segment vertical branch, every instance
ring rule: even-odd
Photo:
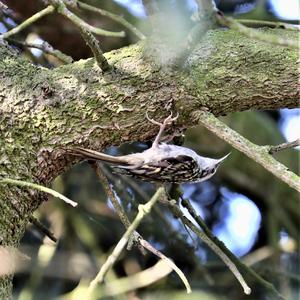
[[[87,45],[88,45],[92,52],[95,58],[98,65],[103,72],[110,70],[111,68],[100,47],[99,44],[98,40],[95,38],[91,32],[82,27],[78,26],[78,28]]]
[[[150,200],[150,201],[143,205],[139,205],[139,209],[138,213],[136,217],[132,223],[128,228],[114,249],[111,254],[101,268],[94,280],[90,283],[89,292],[90,294],[94,290],[98,282],[102,282],[105,275],[108,271],[114,264],[118,258],[128,241],[130,237],[139,225],[142,220],[145,216],[149,214],[152,208],[159,199],[164,190],[161,186],[156,192]]]
[[[156,1],[157,0],[142,0],[142,2],[146,10],[148,17],[150,17],[158,13],[159,13],[159,9],[157,4]]]
[[[208,18],[212,16],[216,9],[216,8],[215,4],[213,0],[196,0],[198,6],[198,10],[199,18]]]
[[[117,213],[121,221],[125,227],[127,229],[130,225],[131,224],[124,210],[118,201],[113,192],[106,177],[105,176],[102,172],[97,162],[91,162],[91,165],[95,172],[98,178],[103,185],[105,191]]]
[[[98,65],[103,72],[110,70],[111,68],[103,54],[103,53],[99,45],[99,43],[93,35],[92,32],[99,34],[110,36],[119,36],[121,35],[115,35],[118,33],[109,33],[100,29],[94,27],[88,24],[83,21],[69,10],[66,6],[62,0],[50,0],[53,6],[55,6],[56,10],[70,20],[79,30],[86,43],[90,48],[95,58]],[[123,36],[125,36],[123,32],[121,36]]]

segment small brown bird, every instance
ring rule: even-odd
[[[178,118],[178,115],[172,119],[172,114],[161,123],[149,118],[146,114],[147,119],[152,123],[161,127],[151,147],[143,152],[120,156],[113,156],[92,150],[81,148],[76,148],[67,150],[70,154],[83,157],[90,160],[99,160],[114,165],[129,175],[139,178],[146,181],[156,182],[187,183],[200,182],[208,179],[213,176],[221,163],[227,158],[228,154],[220,159],[216,159],[200,156],[194,151],[185,147],[162,143],[159,143],[160,138],[166,126],[170,124]]]

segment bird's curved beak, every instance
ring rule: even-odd
[[[218,164],[221,164],[231,153],[230,151],[228,154],[218,160]]]

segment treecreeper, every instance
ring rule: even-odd
[[[212,177],[216,172],[221,163],[227,158],[229,154],[219,159],[214,159],[198,155],[196,152],[186,147],[163,143],[160,143],[160,139],[165,127],[177,119],[178,115],[175,118],[170,115],[161,123],[149,118],[146,113],[147,119],[152,123],[158,125],[160,129],[151,147],[140,153],[136,153],[120,156],[113,156],[92,150],[83,148],[65,149],[69,154],[92,160],[101,161],[113,165],[123,173],[130,175],[143,180],[157,183],[161,182],[178,183],[192,183],[204,181]]]

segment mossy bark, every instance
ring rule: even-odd
[[[196,125],[196,120],[191,119],[191,112],[200,109],[210,110],[216,115],[224,115],[232,112],[250,109],[274,109],[286,107],[293,108],[298,106],[299,94],[297,60],[298,51],[251,40],[231,31],[215,30],[207,33],[187,60],[183,68],[170,68],[159,64],[145,43],[138,44],[107,53],[106,57],[113,68],[112,72],[103,74],[94,63],[94,59],[83,60],[51,70],[35,66],[21,57],[5,44],[0,44],[0,178],[7,177],[48,185],[58,175],[72,164],[71,158],[66,156],[60,148],[79,145],[100,150],[111,145],[118,145],[125,142],[150,139],[156,132],[157,128],[145,121],[145,112],[159,120],[170,113],[166,110],[174,110],[179,112],[180,117],[175,127],[184,128]],[[0,246],[17,246],[24,232],[29,217],[43,200],[39,192],[0,184]],[[7,299],[10,294],[10,278],[0,279],[0,299]],[[282,30],[272,31],[277,34],[282,34]]]

